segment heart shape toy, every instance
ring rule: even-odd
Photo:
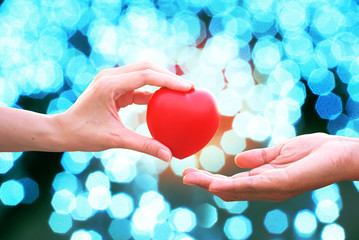
[[[192,89],[187,92],[179,92],[165,88],[161,88],[153,94],[148,104],[147,113],[147,124],[153,138],[165,145],[171,150],[174,157],[181,159],[185,158],[201,150],[211,139],[217,130],[219,123],[219,113],[215,98],[207,91],[196,89]]]

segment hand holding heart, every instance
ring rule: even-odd
[[[143,136],[131,131],[124,126],[119,117],[118,112],[124,107],[131,104],[147,104],[153,94],[149,92],[136,90],[145,85],[149,85],[168,88],[180,92],[186,92],[193,88],[193,84],[183,79],[171,72],[158,66],[148,63],[139,63],[101,71],[72,107],[64,113],[54,116],[53,124],[59,129],[59,139],[64,139],[57,147],[59,151],[99,151],[111,148],[126,148],[135,150],[149,154],[159,158],[165,161],[169,161],[172,155],[168,147],[154,139]]]

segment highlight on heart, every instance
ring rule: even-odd
[[[338,0],[202,0],[118,0],[0,0],[0,150],[0,219],[1,223],[0,239],[69,239],[73,240],[142,239],[359,239],[354,217],[358,211],[359,183],[355,171],[359,166],[347,156],[349,151],[356,159],[359,111],[359,12],[358,1]]]

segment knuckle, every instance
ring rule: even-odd
[[[152,141],[148,140],[149,141],[144,141],[142,144],[141,148],[142,152],[148,153],[153,152],[154,152],[155,145],[154,144]]]
[[[147,69],[140,71],[140,78],[144,81],[148,80],[149,79],[153,76],[154,72],[154,71],[150,69]]]
[[[155,67],[155,66],[152,62],[148,61],[142,61],[140,64],[142,65],[144,69],[154,69]]]
[[[101,77],[98,81],[96,81],[93,87],[95,91],[101,91],[109,89],[111,89],[113,85],[109,79],[105,77]]]
[[[267,153],[266,149],[262,149],[261,152],[261,154],[264,164],[268,163],[268,160]]]
[[[100,70],[96,77],[98,79],[100,79],[108,74],[108,69],[102,69],[104,70]]]

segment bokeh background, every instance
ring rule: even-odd
[[[224,202],[201,189],[182,184],[181,171],[188,166],[228,175],[247,170],[236,167],[233,162],[234,155],[249,149],[271,146],[297,135],[318,132],[354,137],[359,137],[359,8],[357,0],[135,0],[7,0],[0,3],[0,105],[50,114],[62,112],[69,108],[101,69],[114,67],[145,60],[154,62],[195,82],[196,86],[209,90],[216,96],[221,112],[220,127],[211,142],[200,152],[182,161],[175,159],[169,164],[144,154],[118,149],[95,153],[82,152],[60,153],[27,152],[23,153],[0,153],[0,239],[64,239],[79,240],[120,239],[358,239],[359,182],[342,182],[278,203],[264,201],[246,202]],[[146,106],[130,106],[118,112],[128,128],[145,135],[149,135],[145,120]],[[153,92],[157,88],[145,87]]]

